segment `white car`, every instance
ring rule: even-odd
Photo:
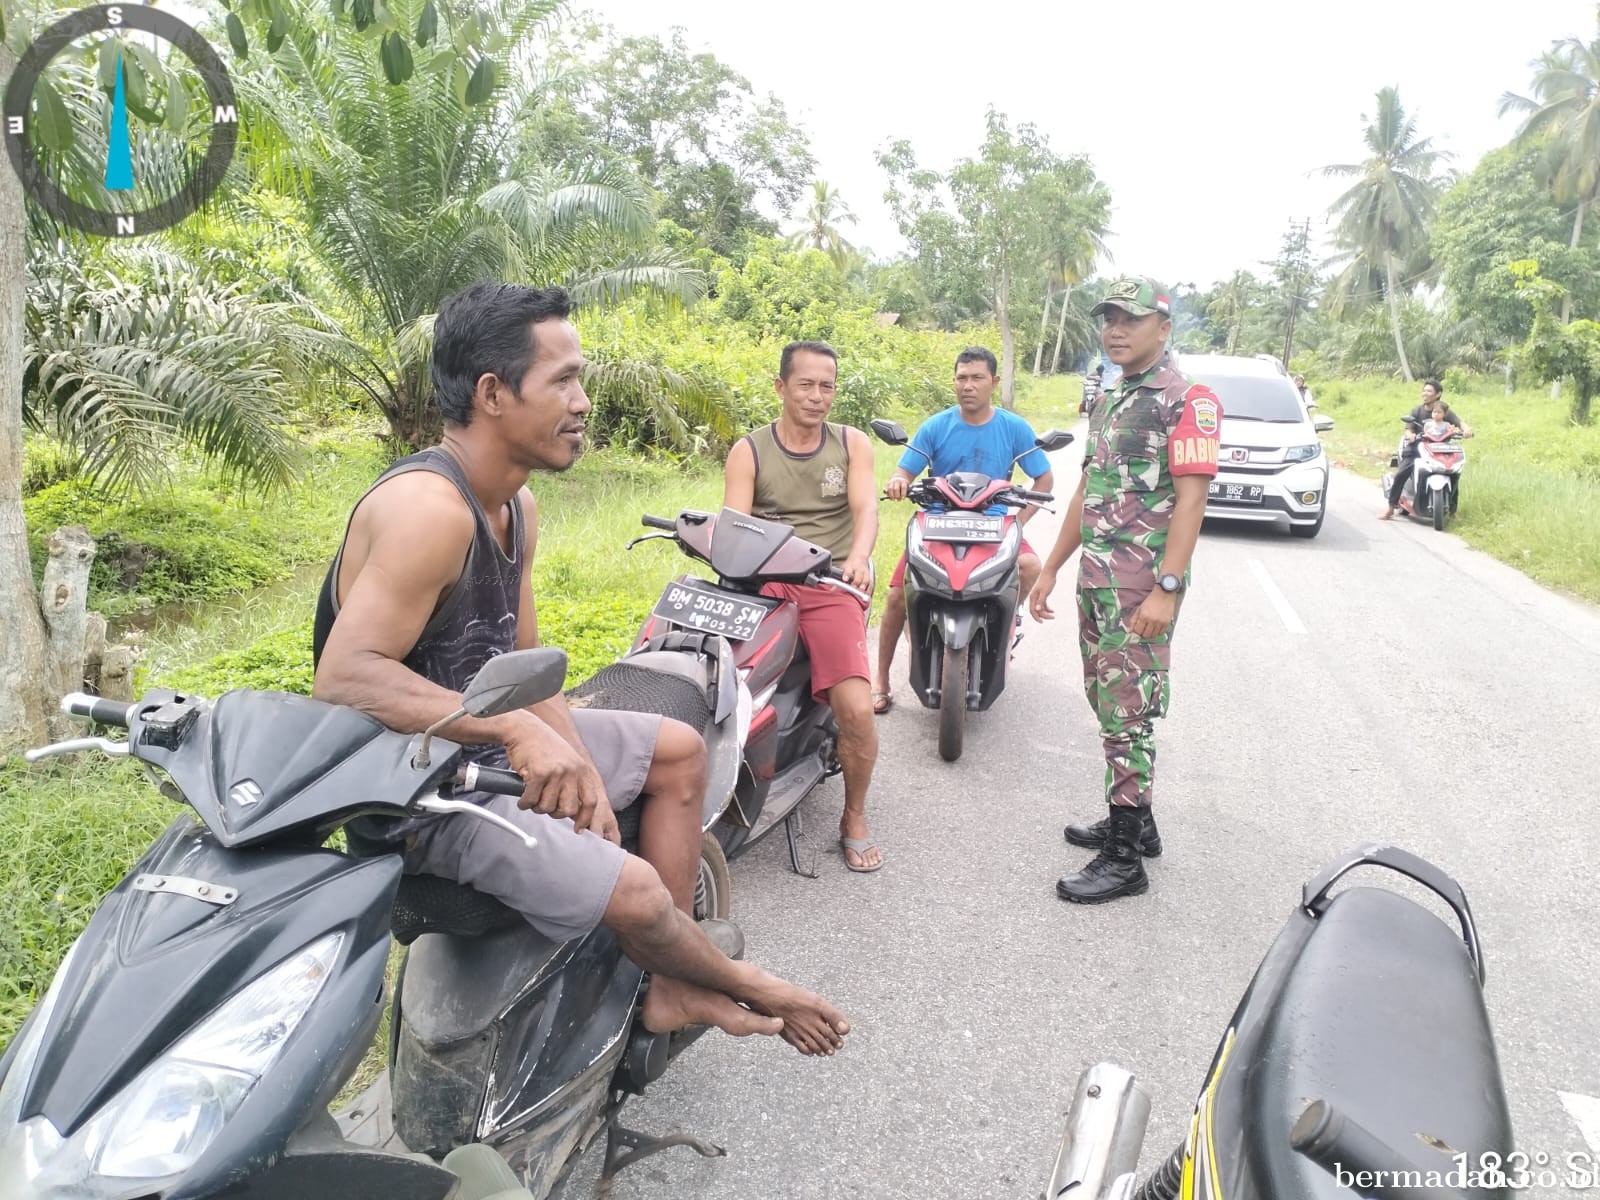
[[[1206,517],[1275,524],[1300,537],[1313,538],[1320,532],[1326,511],[1330,466],[1317,433],[1332,426],[1332,418],[1312,416],[1280,361],[1267,356],[1251,357],[1186,353],[1174,356],[1181,371],[1193,382],[1206,385],[1218,396],[1222,410],[1218,473],[1211,483]]]

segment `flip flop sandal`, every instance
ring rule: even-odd
[[[857,839],[841,837],[838,841],[844,850],[855,852],[857,856],[864,859],[866,851],[878,847],[874,839]],[[886,856],[879,861],[876,866],[857,866],[853,864],[847,852],[844,856],[845,864],[850,871],[858,873],[872,873],[882,868],[886,861]]]
[[[893,706],[894,700],[891,692],[872,692],[873,711],[875,715],[885,715]]]

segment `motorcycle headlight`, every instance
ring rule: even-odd
[[[943,568],[927,549],[919,524],[913,519],[908,538],[908,557],[937,573],[940,578],[946,574]]]
[[[1013,562],[1011,557],[1017,544],[1020,540],[1020,526],[1014,522],[1007,530],[1003,539],[994,556],[974,569],[969,576],[969,585]]]
[[[6,1131],[0,1145],[0,1200],[127,1200],[176,1181],[197,1162],[277,1057],[321,991],[337,959],[344,935],[336,931],[314,942],[242,988],[145,1069],[69,1139],[64,1139],[42,1115]],[[0,1115],[18,1116],[0,1103]],[[8,1072],[6,1092],[18,1071]]]
[[[1321,450],[1320,442],[1311,444],[1289,447],[1285,453],[1285,462],[1299,462],[1308,461],[1317,457]]]

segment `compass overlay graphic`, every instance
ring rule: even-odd
[[[196,30],[171,14],[140,4],[96,6],[79,10],[55,23],[33,42],[19,62],[4,95],[4,130],[7,152],[29,198],[62,223],[97,236],[127,237],[153,233],[177,223],[200,208],[220,183],[234,155],[238,133],[236,97],[227,69],[210,44]],[[88,205],[64,191],[42,166],[34,140],[34,89],[38,80],[54,58],[78,40],[102,33],[144,32],[167,43],[193,62],[204,88],[211,116],[206,154],[180,188],[157,204],[141,209],[104,209]],[[135,179],[125,66],[118,56],[104,183],[112,198],[133,193]]]

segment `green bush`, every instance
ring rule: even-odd
[[[291,492],[262,499],[241,496],[192,467],[180,469],[169,489],[147,495],[119,496],[71,478],[43,487],[23,501],[35,578],[40,576],[47,557],[49,534],[61,525],[84,525],[99,544],[90,575],[89,605],[112,618],[158,604],[213,599],[283,578],[299,564],[330,555],[343,531],[344,518],[355,499],[387,462],[376,442],[318,442],[308,447],[308,475]]]
[[[694,379],[714,379],[729,391],[739,418],[740,432],[775,419],[779,406],[773,386],[784,344],[794,340],[823,340],[838,352],[840,389],[831,418],[864,428],[872,417],[885,416],[917,423],[921,417],[951,404],[954,360],[959,351],[975,341],[999,346],[992,328],[945,333],[881,325],[872,309],[851,295],[833,263],[819,251],[791,254],[772,241],[761,241],[740,268],[724,267],[718,278],[716,299],[687,313],[667,314],[638,301],[584,316],[579,329],[587,352],[596,358],[637,360]],[[598,444],[653,451],[652,422],[631,396],[595,389],[590,425]]]
[[[220,654],[202,662],[154,674],[145,684],[213,698],[234,689],[270,690],[310,695],[313,682],[312,629],[310,622],[263,637],[243,649]],[[656,596],[603,594],[576,600],[550,599],[539,604],[541,640],[568,652],[568,686],[572,686],[618,658],[630,647]]]
[[[310,695],[313,681],[311,625],[309,621],[303,625],[263,637],[244,649],[221,654],[202,662],[163,673],[149,680],[147,684],[214,698],[229,690],[246,689],[278,691]]]

